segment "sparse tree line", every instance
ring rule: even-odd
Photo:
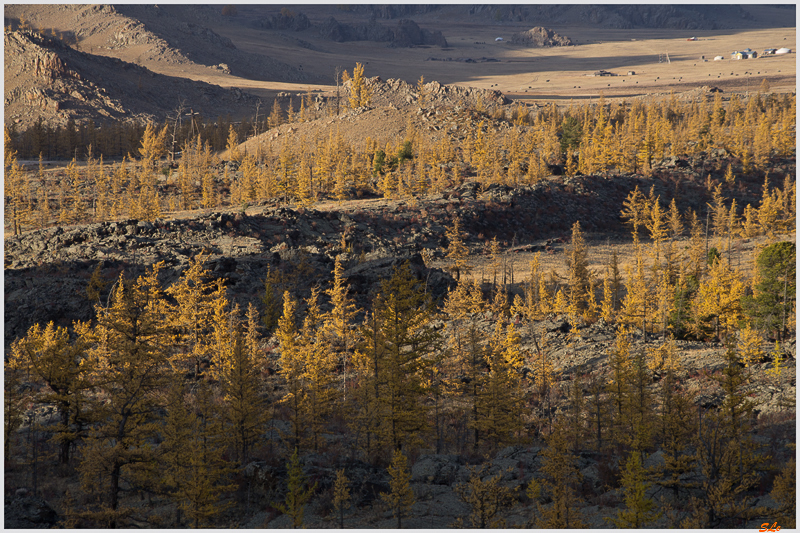
[[[260,310],[251,304],[244,313],[229,299],[220,280],[212,281],[201,255],[168,288],[159,280],[160,263],[136,279],[104,280],[97,269],[86,291],[95,304],[95,319],[71,326],[36,325],[12,345],[5,367],[5,468],[26,467],[34,487],[44,484],[39,473],[60,464],[62,475],[80,478],[80,490],[67,495],[62,506],[69,525],[104,527],[221,524],[234,505],[274,506],[302,526],[304,506],[316,489],[303,474],[298,457],[310,453],[343,455],[388,467],[391,491],[381,497],[401,526],[413,503],[408,461],[422,449],[478,457],[514,444],[545,443],[542,468],[521,496],[477,465],[469,481],[455,488],[472,510],[461,526],[502,527],[501,511],[521,499],[529,508],[532,527],[581,527],[579,508],[586,499],[618,486],[624,490],[624,505],[606,518],[618,526],[643,527],[659,516],[646,488],[658,485],[675,497],[665,508],[672,524],[693,527],[734,527],[744,520],[774,513],[752,505],[758,490],[771,490],[786,528],[795,518],[794,451],[768,450],[755,434],[759,423],[750,396],[756,384],[778,380],[785,355],[781,343],[795,328],[795,244],[774,241],[774,231],[794,231],[793,183],[782,190],[765,187],[760,217],[771,240],[754,256],[753,276],[735,268],[726,245],[743,226],[729,223],[730,210],[713,224],[707,254],[704,229],[691,212],[683,215],[634,190],[622,211],[631,224],[637,253],[623,277],[616,255],[603,275],[588,270],[588,250],[577,222],[566,255],[567,277],[544,273],[537,254],[521,287],[510,285],[496,239],[490,253],[490,283],[482,285],[468,278],[470,258],[458,220],[448,229],[445,256],[458,281],[441,303],[434,302],[406,265],[379,286],[368,308],[359,310],[350,296],[342,262],[337,259],[330,284],[299,288],[287,270],[268,275]],[[535,323],[554,314],[566,316],[574,335],[601,318],[616,327],[616,342],[607,350],[608,365],[585,374],[559,375],[544,337],[536,334]],[[728,346],[726,368],[708,376],[724,397],[720,406],[705,406],[685,387],[676,338],[720,339]],[[268,493],[275,501],[253,500],[243,469],[253,460],[287,464],[286,489]],[[583,486],[577,454],[590,453],[607,472],[603,487]],[[341,470],[331,501],[341,521],[349,496],[348,480]],[[175,510],[168,518],[133,503],[132,493]],[[686,218],[692,229],[688,247],[675,245]],[[56,417],[45,422],[36,418],[39,406],[54,406]],[[660,450],[664,462],[646,467],[643,460]],[[642,334],[651,341],[646,349],[635,348],[632,340]],[[754,371],[752,364],[772,358],[770,371]],[[770,354],[762,347],[767,336],[777,343]],[[650,233],[650,245],[639,243],[642,228]],[[794,413],[794,399],[786,399],[787,412]],[[489,317],[493,331],[479,325]]]
[[[216,124],[210,131],[174,120],[159,127],[151,123],[123,142],[128,157],[110,164],[94,154],[95,143],[88,146],[85,166],[74,159],[68,171],[55,176],[55,186],[48,185],[46,168],[41,164],[35,177],[16,164],[15,133],[6,127],[5,169],[6,224],[16,230],[43,227],[52,223],[77,223],[129,217],[152,220],[169,211],[244,205],[267,201],[310,205],[322,198],[344,199],[365,194],[378,194],[388,197],[410,197],[443,190],[471,178],[482,184],[500,183],[515,186],[533,184],[550,174],[552,165],[563,164],[567,174],[647,173],[665,156],[690,155],[721,148],[732,154],[737,165],[714,170],[725,177],[726,188],[734,187],[736,177],[769,170],[770,158],[790,156],[795,150],[795,97],[757,94],[745,99],[734,95],[725,107],[718,92],[711,106],[705,100],[680,102],[672,98],[658,102],[570,107],[563,111],[551,105],[532,116],[524,106],[515,106],[510,113],[515,126],[504,131],[495,130],[489,117],[467,126],[463,142],[445,137],[434,143],[410,126],[403,140],[389,142],[367,138],[362,146],[351,146],[337,130],[326,136],[267,144],[247,153],[240,141],[253,126],[244,122],[238,130],[229,124],[226,135]],[[298,116],[285,117],[277,102],[265,120],[268,128],[287,121],[315,119],[309,92]],[[353,107],[368,102],[362,68],[351,80]],[[70,137],[80,138],[98,132],[83,127],[63,133],[65,149],[73,150]],[[228,159],[238,164],[238,170],[220,166],[217,151],[225,144]],[[179,151],[172,168],[161,165],[162,157],[172,157]],[[419,81],[420,101],[424,100],[424,84]],[[506,109],[493,110],[505,117]],[[134,155],[129,150],[138,143]]]
[[[126,157],[130,159],[137,158],[147,124],[136,122],[107,121],[96,123],[93,119],[77,122],[71,117],[65,125],[49,125],[40,117],[36,124],[20,132],[15,124],[8,126],[7,149],[15,150],[20,159],[35,160],[41,155],[44,160],[85,161],[92,157],[98,158],[102,155],[107,160],[116,160]],[[235,121],[229,116],[217,117],[217,121],[210,121],[188,108],[173,111],[158,129],[166,128],[169,134],[164,139],[164,149],[161,155],[169,159],[174,135],[174,151],[179,157],[181,149],[187,140],[200,136],[214,152],[225,150],[231,126],[241,139],[266,131],[269,127],[267,118],[262,109],[258,117]]]

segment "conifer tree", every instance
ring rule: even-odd
[[[227,142],[227,147],[228,157],[230,161],[240,161],[242,156],[239,147],[239,142],[238,135],[232,124],[229,127],[229,134]]]
[[[512,324],[508,325],[504,333],[501,322],[497,322],[496,329],[489,348],[485,353],[486,364],[489,369],[477,398],[477,419],[475,423],[484,441],[494,448],[510,442],[518,442],[522,433],[522,416],[523,398],[521,378],[517,371],[523,365],[523,355],[520,349],[520,339]]]
[[[670,204],[668,219],[668,223],[670,238],[673,240],[682,235],[684,231],[684,227],[682,218],[676,204],[675,198],[673,198]]]
[[[428,105],[429,91],[425,85],[424,76],[420,76],[420,77],[417,83],[417,95],[419,107],[424,109]]]
[[[498,271],[501,267],[500,258],[500,247],[496,235],[489,243],[489,259],[492,272],[492,283],[494,287],[497,287],[498,281]],[[504,272],[502,276],[503,280],[503,284],[505,284],[504,278],[506,277]]]
[[[694,394],[682,388],[678,382],[675,373],[672,369],[668,369],[661,384],[660,399],[660,410],[658,414],[658,437],[663,452],[664,464],[659,474],[658,484],[672,491],[673,499],[677,500],[681,495],[681,491],[687,491],[695,486],[695,482],[686,479],[687,475],[694,472],[697,462],[693,452],[692,443],[697,431],[697,419],[693,402]]]
[[[74,322],[75,339],[71,340],[68,330],[63,327],[55,327],[52,321],[44,329],[38,324],[31,327],[24,337],[15,341],[9,354],[7,370],[11,373],[23,370],[32,378],[44,383],[48,387],[35,397],[36,403],[55,405],[59,421],[48,428],[59,447],[58,460],[60,464],[68,464],[70,460],[70,451],[75,442],[83,432],[89,418],[87,395],[92,384],[90,379],[93,369],[93,362],[85,357],[89,347],[89,327],[88,323]]]
[[[775,479],[770,495],[779,505],[776,518],[779,524],[783,524],[788,528],[796,528],[796,507],[797,503],[796,492],[796,459],[789,459]],[[791,443],[786,446],[796,448],[795,444]]]
[[[689,271],[696,280],[699,280],[706,269],[707,261],[706,242],[704,239],[704,234],[703,227],[695,212],[692,210],[689,216],[690,230],[689,257],[688,256]]]
[[[700,284],[692,304],[692,313],[694,317],[693,328],[697,334],[706,335],[712,334],[719,339],[726,338],[742,318],[741,299],[744,293],[744,286],[737,273],[732,270],[724,259],[716,258],[713,262],[708,278],[704,283]]]
[[[607,268],[607,276],[610,281],[610,288],[612,295],[612,308],[615,312],[619,309],[620,297],[620,291],[622,283],[619,268],[619,259],[615,248],[612,252],[612,256]]]
[[[382,442],[397,450],[417,440],[421,432],[427,428],[426,408],[423,402],[425,391],[423,383],[427,368],[431,362],[429,357],[439,345],[439,335],[432,327],[431,303],[419,282],[412,276],[410,265],[406,264],[399,268],[395,268],[391,278],[382,282],[380,291],[373,305],[373,311],[378,331],[368,328],[362,331],[367,343],[375,346],[378,350],[366,356],[377,358],[371,363],[378,370],[374,372],[376,398],[380,416],[380,432]]]
[[[589,286],[590,276],[588,269],[588,255],[582,231],[578,220],[572,225],[572,237],[567,253],[566,259],[568,271],[569,302],[571,307],[577,309],[585,307],[585,298]]]
[[[618,435],[633,450],[642,452],[650,447],[655,431],[655,402],[648,387],[652,380],[652,374],[647,366],[647,361],[644,353],[638,352],[632,355],[630,372],[628,378],[628,390],[623,400],[623,410],[621,419],[623,435]]]
[[[761,230],[770,240],[774,239],[776,233],[778,229],[779,213],[780,206],[778,200],[773,196],[771,188],[769,186],[768,176],[766,173],[762,189],[762,198],[761,203],[758,209],[758,220]]]
[[[660,197],[657,197],[650,206],[649,217],[645,220],[645,224],[650,234],[654,248],[655,266],[659,265],[661,245],[667,236],[667,230],[665,217],[659,202]]]
[[[541,307],[541,295],[538,281],[541,276],[539,263],[540,259],[540,254],[538,251],[530,262],[530,269],[528,278],[524,285],[523,292],[523,296],[516,295],[511,310],[511,316],[519,315],[529,321],[531,329],[534,321],[539,319],[544,316]]]
[[[306,428],[306,421],[303,416],[304,365],[303,348],[296,325],[295,311],[297,303],[288,290],[284,292],[283,314],[280,320],[276,334],[280,344],[281,352],[279,363],[280,367],[279,373],[285,381],[285,392],[280,402],[288,405],[291,413],[290,418],[292,429],[292,444],[295,449],[301,444],[301,437]]]
[[[272,270],[271,266],[267,266],[267,273],[264,282],[264,293],[261,297],[261,301],[263,306],[262,321],[265,329],[264,333],[268,336],[274,331],[278,324],[282,311],[282,306],[280,298],[276,293],[279,277],[279,272]]]
[[[603,280],[603,300],[601,310],[601,318],[607,323],[613,323],[615,315],[613,292],[612,292],[608,269],[606,269],[606,275]]]
[[[619,528],[641,528],[659,517],[661,513],[654,511],[654,502],[645,495],[651,484],[647,482],[645,470],[641,462],[641,454],[632,450],[626,462],[625,470],[622,475],[621,483],[624,494],[625,509],[618,511],[617,516],[610,520]]]
[[[154,436],[155,424],[160,406],[155,391],[161,389],[167,376],[166,324],[157,276],[162,264],[155,264],[147,274],[130,283],[121,276],[111,296],[112,302],[109,308],[97,307],[97,324],[94,329],[95,345],[91,356],[97,363],[92,378],[93,383],[103,387],[107,400],[93,405],[93,414],[97,423],[90,432],[80,467],[83,487],[91,493],[96,490],[105,492],[106,498],[100,511],[95,511],[94,515],[103,519],[109,527],[115,527],[128,512],[121,508],[119,498],[122,479],[135,477],[136,470],[152,461],[154,452],[149,443]]]
[[[391,493],[381,493],[380,497],[385,502],[392,512],[397,521],[397,528],[402,529],[402,518],[409,516],[412,507],[416,500],[414,494],[413,490],[410,485],[411,476],[409,471],[406,456],[398,449],[394,449],[391,465],[387,468],[390,478],[389,482]]]
[[[542,485],[533,475],[526,489],[526,496],[533,502],[531,517],[526,523],[526,527],[531,528],[535,527],[538,521],[538,514],[541,513],[541,506],[539,500],[542,494]]]
[[[620,214],[632,225],[632,234],[635,242],[638,242],[639,234],[639,228],[645,223],[647,211],[647,200],[638,189],[638,184],[634,190],[635,191],[631,191],[623,203],[624,208]]]
[[[213,301],[219,296],[212,292],[213,286],[209,278],[210,272],[204,267],[209,255],[201,253],[190,261],[189,267],[182,273],[179,281],[164,291],[175,299],[176,304],[169,314],[172,319],[170,324],[174,332],[173,345],[179,347],[171,357],[172,366],[177,370],[193,371],[195,376],[199,375],[201,363],[209,356],[212,342],[211,319],[213,312]]]
[[[296,113],[294,109],[292,96],[290,98],[286,110],[286,123],[290,124],[295,122],[296,118]]]
[[[259,367],[255,344],[257,338],[258,314],[251,302],[248,308],[246,337],[242,332],[239,325],[234,323],[234,330],[224,334],[225,343],[215,346],[216,356],[214,360],[215,374],[218,378],[225,408],[224,420],[230,431],[225,435],[235,451],[235,456],[241,466],[247,463],[252,445],[256,442],[263,429],[266,419],[267,406],[260,392]],[[231,321],[238,322],[238,318],[232,312]]]
[[[496,286],[494,292],[494,296],[490,305],[490,308],[493,316],[501,320],[507,317],[509,309],[508,302],[508,298],[505,286]]]
[[[754,497],[748,494],[749,489],[756,485],[759,477],[758,469],[763,467],[764,457],[759,454],[759,446],[750,433],[755,404],[748,396],[748,384],[750,380],[747,371],[740,366],[736,352],[730,347],[726,353],[726,366],[718,379],[725,395],[720,411],[704,413],[700,427],[695,439],[696,453],[703,478],[699,485],[699,496],[692,501],[694,509],[693,515],[685,520],[684,525],[690,527],[730,527],[743,519],[749,519],[762,514],[763,510],[754,506]]]
[[[166,124],[160,131],[156,131],[156,127],[152,122],[148,122],[140,144],[139,152],[143,160],[143,164],[150,169],[154,164],[166,151],[165,145],[168,128]]]
[[[627,293],[622,303],[619,320],[627,326],[640,326],[642,331],[643,336],[647,336],[647,323],[650,316],[647,309],[652,310],[654,306],[650,302],[651,298],[648,289],[648,281],[645,274],[645,263],[640,246],[637,246],[636,267],[635,271],[631,268],[626,268],[627,277],[627,281],[626,285]]]
[[[304,511],[306,503],[309,501],[317,487],[317,482],[312,486],[308,486],[307,477],[303,472],[301,467],[297,448],[295,448],[291,457],[286,465],[288,473],[287,490],[284,503],[273,503],[273,506],[292,519],[292,529],[304,527]]]
[[[586,438],[586,431],[587,427],[584,419],[584,415],[586,411],[585,400],[583,393],[583,383],[580,376],[572,376],[569,396],[564,419],[566,428],[569,432],[569,440],[572,444],[572,451],[576,453],[579,442],[585,442]]]
[[[590,437],[595,439],[595,448],[598,452],[604,449],[604,442],[603,438],[604,432],[608,431],[610,424],[610,414],[608,408],[608,399],[606,393],[605,383],[602,376],[596,373],[590,376],[588,387],[589,397],[587,401],[588,428]]]
[[[342,387],[343,401],[346,401],[346,394],[349,351],[354,337],[350,332],[351,323],[357,312],[356,307],[349,295],[349,285],[346,285],[341,257],[337,256],[335,260],[332,285],[326,292],[330,297],[333,308],[326,316],[326,328],[333,344],[335,351],[340,355],[342,367]]]
[[[662,335],[666,336],[670,322],[670,318],[673,314],[675,309],[675,286],[670,281],[670,272],[668,268],[664,268],[658,275],[657,282],[655,289],[655,299],[653,324],[660,324]]]
[[[175,379],[170,386],[165,406],[166,413],[162,430],[163,440],[159,448],[160,454],[160,462],[162,466],[161,490],[180,502],[180,497],[178,493],[184,481],[184,472],[191,460],[191,450],[188,444],[192,438],[196,416],[188,407],[183,383]],[[181,515],[182,507],[179,502],[177,506],[175,523],[180,526],[182,521]]]
[[[770,245],[760,252],[756,261],[758,272],[757,281],[754,287],[754,295],[743,297],[742,304],[748,316],[761,328],[768,331],[778,331],[781,339],[785,337],[792,319],[796,290],[795,274],[796,270],[796,247],[794,243],[784,241]]]
[[[537,523],[537,527],[550,529],[555,528],[582,528],[578,506],[577,487],[583,477],[577,466],[578,458],[570,450],[571,446],[567,439],[569,432],[563,423],[559,423],[547,439],[547,447],[542,451],[543,459],[541,470],[543,477],[542,487],[552,500],[552,504],[540,511],[541,517]]]
[[[351,496],[348,487],[350,480],[346,477],[344,469],[341,469],[336,471],[336,478],[334,484],[334,490],[333,502],[334,510],[338,512],[339,516],[339,528],[344,529],[344,511],[350,507]]]
[[[709,206],[711,213],[711,228],[712,226],[714,236],[720,238],[725,234],[725,230],[728,212],[726,207],[724,198],[722,195],[722,185],[720,184],[713,188],[712,195],[712,202]]]
[[[271,109],[270,115],[268,117],[267,121],[269,129],[275,128],[283,124],[283,113],[277,97],[273,101],[273,105]]]
[[[461,219],[457,216],[453,220],[452,226],[447,229],[446,236],[448,240],[448,246],[445,252],[446,256],[451,262],[449,269],[455,273],[456,281],[460,281],[460,274],[469,272],[470,268],[467,262],[469,251],[462,239]]]
[[[759,331],[753,328],[749,322],[738,333],[738,337],[737,350],[741,357],[741,362],[747,367],[760,361],[765,354],[762,349],[763,340]]]
[[[234,489],[235,485],[225,483],[230,472],[227,462],[223,457],[224,447],[223,426],[219,417],[219,410],[214,401],[210,387],[206,382],[200,381],[195,398],[194,408],[190,410],[183,406],[180,389],[170,399],[168,415],[165,424],[165,446],[169,459],[170,480],[173,486],[173,497],[184,514],[192,521],[195,528],[208,524],[210,520],[230,506],[232,502],[219,502],[224,494]]]
[[[489,465],[485,464],[478,467],[470,467],[470,476],[467,482],[456,485],[455,491],[462,501],[470,506],[470,511],[468,527],[481,529],[490,528],[494,529],[507,527],[504,519],[496,516],[504,509],[514,504],[514,490],[501,484],[502,474],[497,474],[493,476],[488,475]],[[459,518],[457,522],[458,526],[463,527],[463,519]]]
[[[615,348],[611,351],[609,362],[609,369],[611,373],[608,387],[616,418],[622,417],[626,398],[628,394],[630,384],[629,377],[632,367],[632,363],[630,351],[630,341],[627,330],[623,327],[617,328]]]
[[[449,378],[449,394],[463,402],[463,406],[460,411],[465,421],[464,426],[473,429],[472,446],[477,449],[480,439],[480,433],[478,425],[478,398],[485,380],[485,365],[484,354],[486,349],[484,336],[476,325],[475,320],[465,320],[470,314],[468,295],[463,294],[461,298],[462,307],[452,315],[455,319],[451,324],[452,332],[446,336],[448,343],[447,353],[445,359]],[[462,329],[462,323],[466,321],[466,331]],[[467,284],[461,283],[458,290]]]
[[[307,312],[301,332],[300,342],[303,361],[303,389],[301,406],[310,434],[310,446],[314,451],[318,451],[319,437],[333,409],[335,392],[333,384],[336,363],[333,352],[328,341],[322,333],[322,318],[320,314],[317,301],[318,297],[318,290],[313,287],[311,295],[306,301],[307,305]]]
[[[23,372],[19,369],[9,365],[4,367],[4,457],[6,468],[12,464],[13,451],[13,443],[17,429],[22,425],[27,408],[30,402],[29,395],[24,392],[23,383]]]
[[[361,63],[357,63],[353,70],[353,76],[351,80],[350,97],[350,107],[353,109],[369,105],[371,98],[371,89],[366,85],[366,81],[364,77],[364,67]]]

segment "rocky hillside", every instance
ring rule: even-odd
[[[488,107],[508,106],[512,102],[501,91],[443,84],[435,81],[426,83],[427,103],[423,110],[420,105],[417,87],[402,80],[394,78],[383,80],[379,77],[367,78],[366,83],[371,91],[371,100],[368,106],[347,110],[351,81],[346,82],[342,87],[340,100],[343,111],[339,116],[326,116],[303,123],[285,124],[246,141],[240,148],[248,153],[254,153],[261,149],[267,149],[270,144],[278,145],[288,139],[300,142],[304,139],[327,138],[330,134],[339,135],[352,146],[362,146],[366,139],[393,142],[401,140],[407,135],[409,126],[419,135],[433,142],[447,136],[453,141],[465,139],[466,130],[460,126],[485,119],[470,108],[479,102]],[[304,96],[302,92],[293,94],[284,92],[278,94],[278,102],[285,107],[291,99],[295,104]],[[497,131],[511,128],[510,122],[487,119],[488,127]],[[335,106],[330,98],[320,96],[316,103],[316,111],[321,112],[326,101]]]
[[[235,211],[206,212],[152,222],[131,220],[35,231],[5,240],[5,345],[33,323],[52,320],[66,326],[73,319],[91,319],[93,303],[85,296],[90,274],[97,266],[104,285],[100,292],[102,302],[122,271],[127,276],[139,275],[154,262],[163,261],[165,266],[160,277],[165,287],[175,282],[194,256],[208,254],[207,268],[227,286],[230,298],[244,308],[250,301],[260,307],[263,281],[271,269],[296,280],[299,294],[315,285],[326,288],[337,256],[346,264],[345,274],[358,307],[365,309],[378,283],[400,262],[409,261],[415,274],[436,299],[455,283],[451,276],[434,266],[442,258],[441,247],[446,245],[445,229],[457,214],[463,217],[466,242],[479,261],[487,236],[497,236],[514,251],[540,251],[562,257],[564,250],[563,237],[572,220],[580,217],[592,241],[606,239],[622,227],[614,209],[597,209],[601,206],[617,206],[635,184],[664,193],[674,184],[666,178],[615,177],[613,181],[594,177],[553,177],[535,187],[515,189],[491,186],[482,191],[474,182],[415,202],[379,199],[320,204],[316,209],[293,209],[265,204]],[[500,475],[502,485],[516,491],[515,507],[500,512],[507,525],[524,526],[531,515],[524,490],[533,476],[542,476],[544,446],[539,441],[528,446],[511,446],[483,459],[424,450],[412,460],[411,485],[417,499],[405,526],[416,528],[448,527],[470,512],[455,490],[468,480],[475,463],[484,462],[490,475]],[[574,376],[600,375],[608,369],[615,338],[614,327],[599,321],[572,334],[564,316],[551,316],[546,320],[519,327],[523,349],[533,352],[537,345],[545,345],[558,377],[555,387],[560,391],[554,412],[564,413]],[[303,474],[318,481],[317,491],[306,508],[306,527],[331,527],[329,492],[338,468],[344,468],[350,481],[353,507],[346,515],[346,527],[371,528],[395,527],[391,514],[378,506],[378,493],[389,491],[389,476],[383,468],[352,458],[334,457],[322,453],[303,456]],[[754,378],[746,393],[758,405],[759,427],[758,444],[775,450],[780,465],[787,460],[785,445],[796,431],[794,415],[785,407],[796,394],[795,340],[785,345],[789,357],[779,377],[766,378],[774,363],[769,357],[751,367]],[[622,509],[622,490],[618,487],[619,466],[586,448],[579,453],[582,505],[581,518],[588,527],[605,528],[603,518]],[[708,410],[720,407],[725,395],[716,379],[725,366],[723,345],[679,340],[680,378],[684,390],[696,395],[697,404]],[[58,498],[43,499],[21,489],[6,496],[5,527],[55,526],[65,518],[55,510]],[[287,471],[273,461],[255,460],[241,470],[256,502],[280,500]],[[257,505],[224,515],[227,527],[290,527],[289,517]],[[276,375],[279,352],[275,338],[267,339],[267,374]],[[630,350],[638,354],[660,340],[633,334]],[[703,202],[700,179],[680,194],[687,202]],[[489,335],[496,320],[488,313],[472,318],[476,328]],[[264,441],[279,444],[278,432],[289,427],[283,420],[275,420]],[[684,162],[661,171],[691,179],[691,166]],[[645,457],[645,467],[663,465],[664,453],[659,450]],[[653,527],[676,527],[676,514],[664,514]],[[767,494],[760,494],[753,504],[774,508],[776,504]],[[336,434],[328,439],[350,449],[349,437]],[[657,498],[661,489],[653,486],[647,496]],[[650,390],[657,395],[660,385],[656,380]]]
[[[31,31],[11,31],[4,34],[5,83],[4,88],[5,124],[17,124],[18,129],[26,129],[40,118],[49,125],[63,125],[70,119],[78,121],[92,118],[97,122],[104,120],[150,120],[161,121],[183,101],[194,110],[212,118],[229,113],[234,116],[251,114],[255,99],[237,89],[224,89],[214,85],[157,74],[143,67],[117,59],[77,51],[59,39]]]
[[[282,11],[259,20],[260,27],[269,30],[279,30],[297,32],[311,29],[317,32],[324,38],[335,42],[362,41],[386,42],[391,47],[409,47],[417,45],[433,45],[443,47],[447,47],[447,42],[441,31],[433,31],[422,28],[415,22],[409,19],[402,19],[395,25],[385,25],[377,23],[374,19],[366,23],[356,24],[341,23],[331,16],[317,24],[313,24],[305,14],[301,12],[295,13],[289,10]]]
[[[585,25],[596,27],[627,29],[640,28],[665,29],[720,29],[766,27],[777,22],[786,27],[794,25],[794,6],[790,4],[767,6],[763,4],[743,5],[699,5],[617,4],[576,4],[472,4],[468,5],[448,4],[415,4],[391,5],[361,4],[347,7],[348,12],[379,19],[420,18],[427,16],[434,18],[448,18],[461,21],[483,21],[488,24],[502,24],[508,22],[528,22],[540,25]],[[311,10],[304,7],[305,11],[310,14]],[[783,15],[775,12],[783,10]]]
[[[220,36],[207,26],[219,19],[219,12],[210,6],[162,5],[28,5],[6,5],[5,14],[6,26],[18,27],[22,19],[26,25],[45,31],[51,28],[73,41],[83,50],[96,54],[134,62],[166,75],[171,69],[197,66],[222,71],[250,79],[289,82],[314,81],[310,75],[271,57],[241,51],[227,38]]]
[[[482,5],[465,6],[471,16],[481,17],[498,22],[530,22],[549,25],[583,25],[606,28],[621,29],[648,28],[652,29],[703,30],[714,30],[738,28],[754,28],[765,24],[769,26],[776,22],[775,14],[762,14],[759,6],[749,6],[727,5],[723,7],[711,5],[658,5],[654,4],[626,5],[587,4],[555,5],[536,4],[532,5],[509,5],[486,4]],[[793,13],[786,13],[784,25],[790,27],[795,23]]]

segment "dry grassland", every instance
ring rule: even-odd
[[[230,38],[243,50],[271,55],[291,64],[300,65],[308,71],[333,73],[336,65],[351,69],[356,61],[364,63],[366,75],[415,81],[421,76],[444,83],[498,89],[513,98],[545,103],[552,100],[561,103],[604,95],[607,99],[686,91],[704,85],[721,87],[726,92],[744,92],[757,89],[765,77],[775,91],[795,91],[796,54],[737,61],[728,59],[732,51],[748,48],[761,52],[764,48],[784,46],[796,50],[796,32],[794,28],[745,31],[713,31],[697,33],[671,30],[602,30],[573,27],[557,28],[558,33],[578,39],[578,46],[553,48],[526,48],[506,42],[495,42],[494,37],[506,37],[527,27],[483,27],[472,24],[427,25],[428,29],[442,29],[450,45],[446,50],[437,47],[387,48],[382,43],[362,42],[338,43],[327,53],[315,53],[292,46],[265,32],[256,30],[219,28],[218,32]],[[326,86],[260,82],[221,75],[211,75],[205,69],[197,72],[197,79],[226,86],[236,86],[264,97],[272,96],[279,91],[304,92],[308,89],[331,90]],[[496,62],[466,63],[455,59],[495,58]],[[590,77],[596,70],[606,70],[619,75],[610,77]],[[669,55],[669,62],[659,62],[660,54]],[[430,61],[429,58],[450,58],[454,61]],[[712,61],[717,54],[726,58],[722,61]],[[325,48],[326,42],[320,41],[316,45]],[[686,41],[696,35],[699,41]]]

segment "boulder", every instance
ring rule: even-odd
[[[443,485],[449,485],[455,480],[462,461],[460,457],[456,455],[430,454],[432,455],[421,455],[411,469],[412,482],[416,482],[429,483]]]
[[[59,516],[45,500],[21,488],[14,496],[6,496],[4,503],[4,529],[35,529],[55,527],[59,520]]]
[[[573,45],[572,40],[568,37],[559,35],[552,30],[541,27],[535,27],[529,30],[513,34],[510,41],[514,44],[517,44],[534,47],[544,47],[567,46]]]

